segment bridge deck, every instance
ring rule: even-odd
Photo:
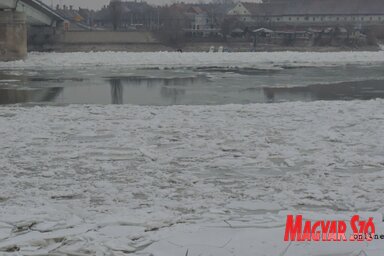
[[[65,20],[62,16],[53,10],[48,6],[42,2],[38,0],[1,0],[0,9],[9,9],[14,10],[25,13],[27,17],[27,22],[32,25],[46,25],[53,26],[57,23]]]

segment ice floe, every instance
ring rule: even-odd
[[[77,67],[81,69],[86,69],[90,67],[109,66],[121,66],[137,68],[162,68],[160,69],[187,67],[202,68],[209,69],[214,68],[218,69],[227,68],[242,68],[275,69],[281,67],[325,66],[332,65],[359,64],[367,64],[380,63],[384,62],[384,51],[371,52],[291,52],[268,52],[246,53],[200,53],[194,52],[190,53],[162,52],[143,53],[123,52],[60,53],[30,53],[27,59],[22,61],[6,62],[0,62],[0,69],[11,69],[22,68],[39,69],[72,68]]]
[[[286,212],[306,213],[308,217],[321,218],[337,214],[346,218],[361,211],[373,213],[378,230],[384,233],[382,218],[384,201],[383,192],[384,166],[384,100],[327,102],[206,106],[113,106],[83,105],[35,107],[5,106],[0,108],[0,255],[9,255],[243,255],[379,255],[384,249],[384,242],[364,243],[306,243],[290,244],[282,242]]]

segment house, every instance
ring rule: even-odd
[[[111,11],[105,4],[101,9],[95,12],[93,19],[94,25],[97,27],[103,28],[112,27],[111,22]]]
[[[382,0],[292,0],[270,0],[263,3],[251,3],[241,2],[228,12],[228,15],[235,16],[245,23],[262,24],[272,26],[284,26],[288,25],[299,26],[352,26],[356,27],[375,26],[379,25],[384,27],[384,5]]]
[[[234,7],[230,10],[228,11],[228,15],[233,16],[237,16],[244,22],[254,22],[257,17],[261,14],[260,11],[263,5],[262,6],[262,1],[257,1],[259,2],[251,2],[253,3],[247,2],[240,2]]]
[[[207,10],[206,6],[202,6],[190,5],[188,9],[187,7],[186,14],[188,18],[189,16],[190,22],[190,26],[189,28],[185,28],[185,31],[191,33],[193,36],[206,37],[218,34],[220,30],[217,26],[217,24],[212,14]]]
[[[165,8],[170,13],[163,13],[162,20],[167,20],[174,19],[177,25],[182,27],[182,29],[187,36],[194,37],[204,37],[217,36],[220,31],[217,13],[215,12],[214,5],[208,4],[193,4],[177,3]],[[171,23],[166,26],[172,25]],[[163,16],[167,16],[166,18]]]

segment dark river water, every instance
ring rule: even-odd
[[[0,69],[0,104],[30,103],[45,104],[127,104],[150,105],[169,105],[180,104],[193,105],[264,103],[294,101],[343,100],[384,98],[384,65],[344,65],[329,67],[302,67],[271,69],[234,68],[208,67],[171,69],[167,70],[154,69],[94,68],[55,70],[44,71],[31,69],[17,70]]]

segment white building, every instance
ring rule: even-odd
[[[241,2],[228,12],[228,15],[237,16],[244,22],[251,23],[266,23],[272,25],[327,25],[352,25],[357,26],[384,25],[384,4],[382,0],[287,0],[271,1],[264,3],[253,3]]]
[[[197,6],[191,6],[187,11],[187,15],[190,17],[191,21],[191,27],[185,30],[190,33],[191,31],[192,35],[205,37],[208,36],[216,34],[221,30],[215,25],[217,25],[211,15],[205,10]]]

